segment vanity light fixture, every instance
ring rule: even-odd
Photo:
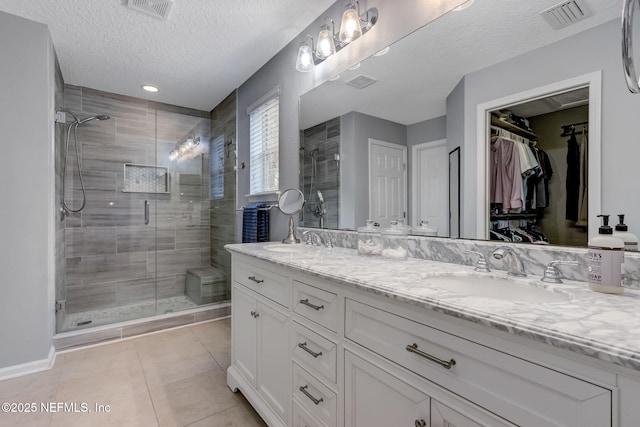
[[[313,41],[313,39],[310,35],[306,35],[311,39],[311,46],[308,45],[306,41],[301,42],[298,52],[296,62],[296,67],[297,71],[302,72],[307,72],[311,71],[314,67]]]
[[[200,137],[188,137],[183,141],[179,142],[174,149],[170,153],[169,158],[170,162],[178,159],[193,151],[200,143]]]
[[[154,93],[159,91],[159,90],[156,86],[150,85],[142,85],[141,88],[146,91]]]
[[[359,15],[359,3],[350,1],[345,8],[342,20],[339,36],[335,32],[335,25],[332,19],[327,17],[324,24],[320,28],[316,46],[314,46],[314,39],[309,35],[305,35],[312,40],[310,46],[307,40],[302,41],[297,54],[296,63],[296,69],[301,72],[308,72],[313,70],[314,66],[322,62],[367,32],[377,23],[378,17],[378,10],[374,8],[369,9],[361,15]],[[332,21],[330,27],[326,21]]]
[[[331,22],[331,29],[326,23],[321,26],[317,41],[316,52],[316,57],[319,59],[325,59],[332,55],[336,53],[335,36],[335,30],[334,21],[330,18],[326,18],[326,20]]]

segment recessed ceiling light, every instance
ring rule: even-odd
[[[149,92],[157,92],[160,90],[156,87],[151,85],[141,85],[142,89]]]
[[[468,1],[453,9],[453,11],[461,11],[469,7],[473,4],[475,0],[468,0]]]
[[[359,68],[360,68],[361,64],[362,63],[358,63],[353,66],[348,69],[350,70],[355,70]]]
[[[336,80],[340,79],[340,74],[337,75],[333,77],[329,78],[329,81],[333,82],[334,81],[338,81]]]
[[[390,49],[390,47],[388,46],[386,47],[374,54],[374,56],[382,56],[388,53]]]

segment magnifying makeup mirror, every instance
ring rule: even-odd
[[[287,244],[297,244],[301,241],[295,237],[293,215],[298,214],[303,209],[305,202],[303,193],[298,189],[291,189],[288,189],[282,192],[278,200],[278,206],[281,212],[287,215],[290,215],[289,222],[289,228],[287,237],[282,240],[282,243]]]

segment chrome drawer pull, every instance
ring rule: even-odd
[[[310,303],[308,299],[301,299],[299,302],[302,304],[312,308],[317,311],[324,309],[324,305],[320,305],[320,306]]]
[[[264,280],[260,279],[258,279],[254,276],[249,276],[248,279],[254,282],[259,284],[264,282]]]
[[[308,348],[306,342],[302,342],[304,343],[298,343],[297,346],[305,351],[311,355],[315,358],[316,358],[322,355],[322,352],[315,352]]]
[[[426,425],[426,421],[424,419],[420,419],[415,421],[415,427],[425,427]]]
[[[443,360],[436,357],[428,354],[418,349],[418,346],[415,342],[414,344],[406,346],[406,351],[414,353],[431,361],[439,364],[447,369],[451,369],[452,366],[456,364],[456,362],[453,358],[448,361]]]
[[[299,389],[302,393],[306,395],[315,405],[317,405],[322,402],[323,402],[323,398],[318,399],[313,396],[307,391],[308,385],[304,385],[306,386],[300,386]]]

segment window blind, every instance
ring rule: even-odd
[[[271,191],[277,191],[279,188],[279,96],[274,96],[254,109],[249,113],[250,117],[250,194],[254,194]]]

